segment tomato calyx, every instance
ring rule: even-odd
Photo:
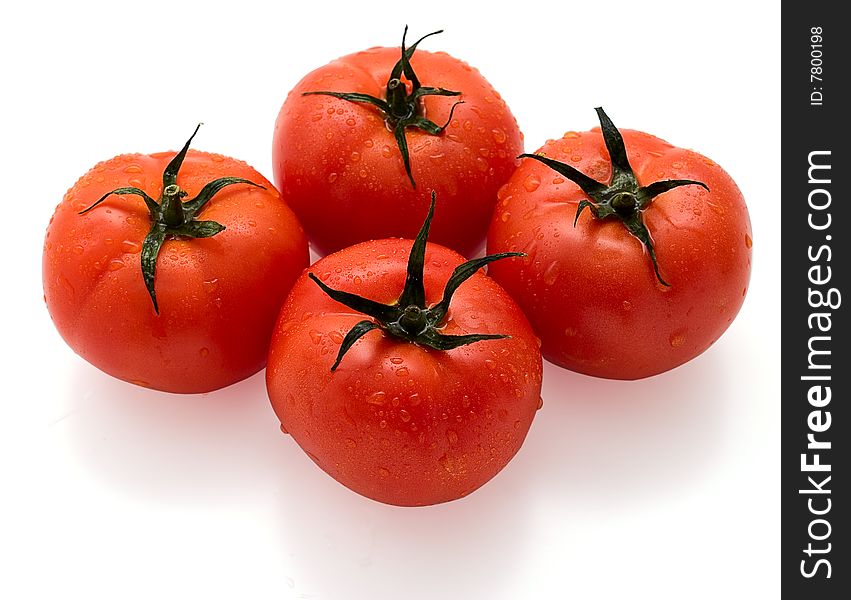
[[[601,107],[597,107],[597,112],[604,140],[612,165],[612,177],[608,184],[597,181],[571,166],[538,154],[521,154],[518,158],[531,158],[541,162],[578,185],[588,198],[580,201],[575,215],[574,227],[583,210],[588,209],[596,219],[618,218],[630,233],[642,243],[650,257],[656,278],[664,286],[671,287],[661,276],[652,239],[643,218],[643,213],[655,197],[674,188],[689,185],[698,185],[709,191],[708,186],[700,181],[681,179],[661,180],[645,186],[640,186],[629,162],[622,135]]]
[[[525,253],[507,252],[490,255],[467,261],[456,267],[447,282],[441,300],[430,307],[426,306],[423,278],[426,244],[435,205],[435,193],[432,191],[430,208],[424,223],[414,242],[409,255],[405,285],[398,300],[392,304],[388,305],[344,291],[330,288],[311,271],[307,274],[328,296],[348,307],[372,317],[372,320],[359,321],[345,336],[331,371],[335,371],[346,353],[358,339],[370,331],[379,328],[395,337],[424,346],[443,351],[484,340],[503,339],[511,336],[496,334],[480,334],[450,335],[442,333],[443,320],[447,313],[453,295],[460,285],[488,263],[508,257],[524,257]]]
[[[414,127],[434,136],[441,134],[451,121],[455,108],[464,102],[459,100],[452,105],[448,119],[443,125],[438,125],[423,115],[422,98],[429,95],[448,96],[459,96],[462,92],[436,87],[422,86],[409,61],[421,41],[444,30],[439,30],[425,35],[411,46],[406,48],[406,36],[408,28],[406,24],[401,45],[401,57],[394,66],[387,82],[384,99],[362,93],[350,93],[326,91],[306,91],[302,95],[326,95],[352,102],[369,104],[381,111],[389,128],[393,133],[403,161],[405,169],[412,186],[416,189],[416,183],[412,175],[406,135],[407,128]],[[410,93],[406,83],[402,79],[403,74],[410,86]]]
[[[124,187],[113,190],[104,195],[92,205],[77,214],[83,215],[94,209],[111,195],[136,195],[143,199],[150,213],[151,227],[142,244],[141,257],[141,267],[144,281],[155,311],[159,315],[159,311],[155,288],[155,276],[157,259],[164,241],[168,239],[187,239],[212,237],[224,230],[225,226],[217,222],[209,220],[197,220],[196,218],[213,196],[227,186],[241,183],[264,189],[264,187],[248,180],[236,177],[224,177],[208,182],[192,200],[182,200],[189,194],[177,185],[177,176],[192,141],[201,126],[200,122],[183,147],[175,156],[166,167],[163,174],[163,190],[159,201],[153,200],[144,190],[134,187]]]

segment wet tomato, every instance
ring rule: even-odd
[[[376,48],[345,56],[306,75],[289,94],[276,120],[273,148],[274,178],[283,196],[300,218],[315,250],[323,255],[365,240],[392,237],[414,238],[427,212],[431,191],[437,191],[438,203],[431,240],[469,256],[482,246],[498,189],[517,167],[517,156],[522,150],[522,135],[506,103],[477,70],[447,54],[416,51],[421,40],[406,48],[404,40],[401,48]]]
[[[708,349],[730,325],[743,303],[750,275],[752,235],[747,208],[737,185],[719,165],[694,151],[678,148],[654,136],[631,130],[618,131],[602,110],[598,109],[602,128],[582,133],[570,132],[529,155],[501,192],[488,237],[488,251],[522,250],[528,255],[518,269],[495,263],[490,274],[518,301],[541,339],[544,357],[559,365],[585,374],[618,379],[635,379],[658,374],[682,364]]]
[[[271,184],[245,163],[219,155],[189,150],[189,140],[180,153],[125,154],[96,165],[70,189],[56,209],[46,234],[43,257],[43,282],[47,307],[59,332],[75,352],[106,373],[143,386],[174,392],[204,392],[227,386],[262,369],[276,315],[294,281],[308,263],[307,240],[297,220]]]
[[[271,401],[283,427],[320,467],[351,490],[386,503],[409,506],[434,504],[459,498],[478,488],[500,471],[521,447],[540,401],[542,366],[538,343],[524,315],[510,297],[480,269],[483,265],[512,254],[491,256],[467,262],[454,251],[426,242],[429,219],[415,242],[393,239],[364,242],[319,260],[297,281],[283,309],[273,336],[267,370],[267,384]]]

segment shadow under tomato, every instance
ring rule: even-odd
[[[263,494],[285,466],[275,418],[266,395],[263,372],[217,392],[193,395],[170,394],[142,388],[113,378],[81,363],[69,380],[70,418],[65,420],[64,428],[82,464],[89,468],[93,476],[117,492],[171,505],[184,503],[207,506],[240,500],[248,495]]]
[[[305,597],[434,599],[436,582],[445,582],[445,591],[439,597],[482,598],[499,596],[529,542],[530,515],[528,490],[513,488],[512,482],[513,462],[483,487],[462,499],[434,506],[410,508],[390,506],[367,499],[341,486],[314,465],[306,455],[280,480],[278,495],[281,539],[298,575],[292,578],[293,588]],[[293,441],[287,451],[297,450]]]
[[[545,362],[543,397],[546,401],[535,422],[523,458],[526,483],[570,511],[570,506],[593,506],[607,510],[628,509],[640,502],[655,502],[679,493],[688,493],[693,485],[699,485],[706,473],[723,453],[732,399],[738,398],[734,382],[727,375],[742,372],[726,362],[726,354],[711,349],[700,357],[672,371],[646,379],[634,381],[605,380],[578,374]]]

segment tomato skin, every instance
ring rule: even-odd
[[[520,448],[539,404],[542,370],[540,351],[532,329],[509,295],[480,271],[459,287],[452,300],[444,333],[495,333],[512,335],[510,339],[482,341],[443,352],[396,339],[379,330],[371,331],[352,346],[334,373],[330,369],[346,333],[365,316],[334,302],[305,274],[297,281],[282,310],[272,340],[267,370],[267,385],[272,405],[284,428],[323,470],[352,490],[377,501],[404,506],[428,505],[453,500],[474,491],[500,471]],[[316,262],[310,270],[332,287],[387,303],[395,302],[404,284],[411,241],[395,239],[361,243]],[[424,284],[429,305],[440,300],[447,278],[463,258],[447,248],[428,243]]]
[[[400,48],[375,48],[343,57],[306,75],[289,94],[276,120],[273,148],[274,177],[282,195],[302,222],[315,250],[323,255],[365,240],[392,237],[414,238],[428,210],[431,189],[436,191],[438,200],[430,240],[469,256],[482,246],[498,190],[515,169],[524,144],[521,132],[506,103],[477,70],[446,54],[417,50],[410,61],[423,85],[462,91],[459,97],[427,96],[423,99],[426,117],[440,125],[445,123],[454,102],[464,100],[456,109],[451,123],[441,135],[433,136],[413,127],[406,131],[416,189],[411,186],[392,132],[387,127],[381,112],[371,106],[322,95],[302,96],[305,91],[361,92],[383,98],[389,73],[400,56]]]
[[[752,234],[748,213],[742,194],[728,174],[711,160],[642,132],[621,130],[631,164],[641,186],[663,179],[687,179],[705,182],[710,192],[692,184],[657,195],[643,215],[653,239],[661,273],[671,287],[662,286],[655,277],[649,256],[641,244],[618,220],[597,220],[587,209],[573,225],[578,203],[586,197],[576,185],[537,161],[526,159],[501,191],[488,236],[488,252],[519,250],[529,254],[519,267],[493,263],[490,274],[518,301],[541,339],[543,355],[553,363],[581,373],[613,379],[637,379],[661,373],[682,364],[702,353],[727,329],[743,303],[750,275]],[[544,145],[538,152],[567,163],[598,181],[609,181],[612,167],[599,128],[583,133],[570,132]]]
[[[217,193],[198,217],[221,222],[227,229],[208,239],[166,240],[158,257],[155,281],[160,314],[156,314],[141,274],[140,251],[151,224],[148,209],[138,196],[112,196],[86,215],[77,214],[108,192],[122,186],[136,186],[158,199],[162,190],[162,172],[175,153],[121,155],[96,165],[67,192],[47,228],[43,257],[43,282],[47,307],[60,334],[76,353],[108,374],[136,384],[169,392],[194,393],[212,391],[247,377],[263,368],[274,320],[289,288],[308,263],[307,240],[296,218],[269,182],[244,162],[190,149],[178,176],[178,184],[193,198],[207,182],[222,176],[239,176],[264,186],[264,190],[245,185],[232,185]]]

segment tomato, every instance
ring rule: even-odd
[[[472,492],[499,472],[520,448],[540,403],[542,364],[538,343],[526,318],[507,294],[479,268],[505,254],[465,262],[458,253],[438,245],[425,243],[429,219],[415,242],[393,239],[364,242],[319,260],[296,283],[283,308],[272,339],[267,371],[268,393],[282,425],[317,465],[350,489],[381,502],[405,506],[426,505],[452,500]]]
[[[307,240],[297,220],[270,183],[245,163],[219,155],[188,150],[191,137],[180,153],[125,154],[96,165],[71,188],[57,208],[47,230],[43,255],[43,282],[47,307],[59,332],[74,351],[104,372],[132,383],[171,392],[204,392],[227,386],[262,369],[277,312],[294,281],[308,263]]]
[[[556,364],[581,373],[614,379],[637,379],[667,371],[701,354],[723,334],[741,308],[750,278],[752,235],[748,213],[742,194],[728,174],[712,160],[642,132],[616,129],[602,110],[598,109],[602,128],[583,133],[567,132],[562,138],[549,141],[534,155],[529,155],[502,190],[489,232],[488,251],[522,250],[528,254],[520,268],[494,264],[490,274],[518,301],[541,339],[543,355]]]
[[[438,207],[431,240],[468,256],[482,247],[498,190],[517,166],[517,156],[522,150],[522,135],[505,101],[477,70],[443,52],[415,51],[421,40],[408,48],[403,40],[403,52],[398,48],[374,48],[340,58],[308,74],[291,90],[276,120],[273,148],[274,177],[282,195],[302,221],[314,249],[323,255],[365,240],[392,237],[414,238],[427,212],[431,190],[438,193]]]

